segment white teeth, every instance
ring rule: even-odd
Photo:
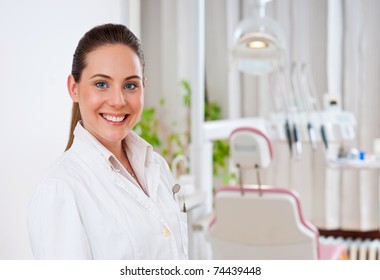
[[[126,116],[118,116],[120,117],[114,116],[103,114],[102,115],[106,120],[114,122],[120,122],[124,120]]]

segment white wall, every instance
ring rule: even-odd
[[[85,31],[96,25],[109,22],[126,23],[126,0],[91,0],[85,1],[71,0],[59,1],[37,0],[32,1],[18,0],[16,1],[0,1],[0,129],[1,133],[0,158],[0,259],[28,259],[32,257],[29,246],[26,228],[27,205],[33,189],[49,166],[64,150],[68,134],[70,118],[71,102],[66,90],[66,79],[71,67],[72,55],[78,41]]]

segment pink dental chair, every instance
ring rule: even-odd
[[[213,259],[261,259],[265,260],[276,259],[294,259],[298,260],[305,259],[342,259],[346,258],[344,245],[320,244],[319,239],[319,233],[317,228],[307,221],[303,215],[299,199],[296,192],[288,189],[269,186],[261,186],[259,170],[269,166],[273,157],[272,144],[268,137],[259,130],[250,128],[240,128],[231,133],[230,140],[231,156],[239,171],[240,185],[236,186],[221,187],[216,192],[214,201],[215,207],[214,216],[208,228],[208,239],[211,245],[213,255]],[[247,172],[257,172],[258,186],[243,185],[243,175]]]

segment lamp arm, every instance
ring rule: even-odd
[[[265,17],[265,8],[266,4],[272,1],[273,0],[254,0],[253,3],[253,16],[256,17]]]

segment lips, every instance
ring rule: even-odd
[[[100,114],[105,120],[115,123],[120,123],[124,121],[129,115],[130,114],[120,115],[121,114],[116,115],[110,114],[102,113]]]

